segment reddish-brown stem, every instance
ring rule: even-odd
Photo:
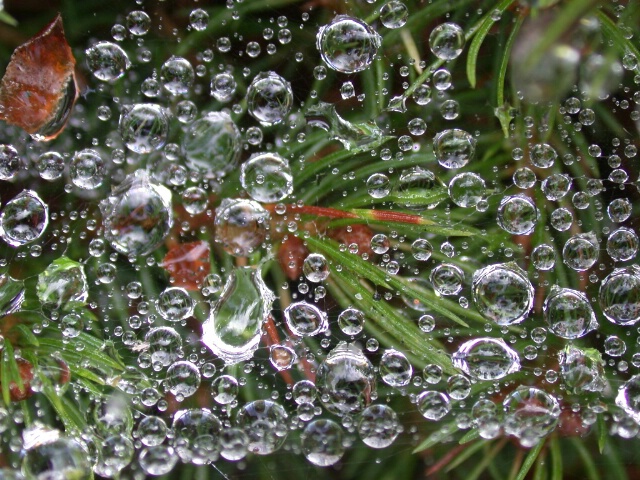
[[[435,474],[445,467],[448,464],[462,451],[468,446],[464,444],[462,445],[458,445],[452,449],[447,452],[442,458],[428,469],[426,473],[427,477]]]
[[[358,218],[358,216],[351,212],[341,210],[328,207],[321,207],[305,205],[301,206],[290,204],[286,208],[299,213],[335,219],[348,218]],[[275,212],[275,204],[267,204],[263,206],[270,212]]]
[[[380,221],[386,221],[411,224],[420,224],[424,223],[424,219],[418,215],[404,213],[385,210],[369,210],[363,211],[362,215],[351,211],[346,211],[328,207],[321,207],[305,205],[302,206],[290,204],[286,208],[298,213],[334,219],[348,219],[369,218]],[[266,204],[264,208],[271,212],[275,212],[275,204]]]

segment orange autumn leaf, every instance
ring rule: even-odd
[[[160,265],[171,275],[174,280],[174,285],[182,287],[188,290],[198,290],[203,280],[210,272],[210,247],[208,243],[204,241],[196,241],[177,245],[171,248],[164,258]]]
[[[0,118],[10,124],[18,126],[38,140],[47,140],[55,138],[62,130],[72,110],[76,97],[76,85],[74,73],[75,59],[65,37],[60,14],[39,33],[14,51],[0,84]]]

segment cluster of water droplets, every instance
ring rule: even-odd
[[[637,60],[590,56],[584,68],[599,75],[612,71],[616,79],[589,84],[586,74],[557,110],[560,125],[549,125],[548,116],[521,114],[508,127],[510,152],[491,169],[482,166],[500,155],[501,132],[473,126],[464,105],[453,99],[453,63],[466,49],[465,28],[449,20],[433,26],[423,60],[387,57],[384,37],[400,31],[412,17],[409,7],[393,0],[372,6],[373,21],[343,13],[314,25],[308,11],[299,20],[283,16],[262,21],[256,41],[214,32],[207,9],[193,9],[177,46],[207,32],[216,38],[196,55],[159,57],[145,42],[157,26],[147,11],[135,10],[112,29],[112,39],[95,41],[83,53],[91,87],[68,128],[54,144],[0,145],[0,181],[9,188],[1,194],[0,225],[4,272],[0,277],[0,314],[13,320],[24,317],[31,347],[41,341],[52,357],[29,378],[30,394],[66,395],[69,371],[64,355],[80,364],[72,367],[70,401],[88,406],[91,428],[79,434],[64,417],[65,435],[39,418],[28,426],[14,404],[0,407],[0,427],[15,433],[12,449],[23,453],[22,471],[28,478],[117,477],[126,467],[152,476],[168,474],[179,462],[203,465],[289,450],[302,453],[310,463],[324,468],[338,463],[356,441],[378,450],[399,441],[416,444],[422,436],[451,421],[457,430],[476,429],[483,439],[512,436],[529,449],[553,433],[569,412],[579,413],[579,427],[565,433],[577,435],[606,413],[620,436],[631,438],[640,431],[640,361],[634,328],[640,317],[640,273],[634,209],[638,194],[630,176],[638,135],[581,146],[570,137],[599,123],[592,102],[628,111],[637,125],[640,94],[629,90],[612,97],[624,75],[639,74]],[[376,118],[362,119],[368,95],[358,74],[374,73],[377,62],[391,62],[403,84],[389,92],[392,79],[381,79]],[[536,71],[527,83],[516,75],[522,102],[538,102],[548,94],[550,71]],[[303,82],[282,63],[265,61],[282,53],[299,65],[313,56],[311,77]],[[231,27],[241,30],[240,2],[229,2]],[[345,151],[368,159],[355,170],[348,167]],[[517,56],[527,45],[514,46],[514,69],[527,70]],[[306,83],[312,85],[310,105],[300,99]],[[308,38],[315,38],[315,50],[302,52]],[[81,358],[84,348],[105,356]],[[352,219],[369,214],[370,226]],[[322,92],[336,83],[335,98]],[[31,363],[16,352],[17,366]]]

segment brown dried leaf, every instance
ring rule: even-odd
[[[0,118],[10,124],[18,126],[38,140],[49,140],[55,138],[63,129],[75,103],[77,89],[74,75],[75,59],[65,37],[61,16],[59,15],[39,33],[24,44],[16,48],[0,84]]]

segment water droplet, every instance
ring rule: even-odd
[[[473,276],[472,289],[473,301],[480,314],[499,325],[511,325],[523,322],[527,317],[533,306],[534,298],[534,289],[525,272],[514,263],[490,265],[476,271]]]
[[[564,263],[572,269],[576,271],[585,271],[592,267],[597,261],[599,254],[599,243],[594,233],[590,232],[589,233],[579,234],[575,235],[568,239],[563,248],[562,254]]]
[[[209,176],[216,177],[223,176],[237,167],[241,151],[241,135],[237,127],[229,115],[224,112],[210,112],[190,125],[183,138],[182,145],[182,152],[185,157],[186,165],[193,170],[200,171]]]
[[[164,384],[166,390],[172,393],[180,403],[183,399],[193,395],[197,390],[200,385],[201,379],[201,375],[199,369],[192,363],[188,361],[179,361],[174,363],[168,368]]]
[[[441,295],[457,295],[462,289],[464,278],[464,273],[462,269],[454,264],[447,263],[443,263],[434,267],[430,274],[429,279],[435,291]]]
[[[146,103],[142,103],[123,109],[120,119],[119,128],[122,139],[126,146],[135,153],[143,154],[147,154],[164,146],[167,140],[169,133],[169,121],[163,108],[159,104]]]
[[[162,444],[166,438],[168,430],[166,423],[162,418],[154,415],[150,415],[143,418],[138,425],[135,435],[145,446],[154,446]]]
[[[393,443],[402,430],[396,412],[390,407],[386,405],[371,405],[362,412],[358,426],[358,433],[363,442],[369,447],[379,449],[388,447]]]
[[[274,72],[260,72],[252,81],[247,90],[246,96],[248,112],[263,126],[267,127],[284,122],[293,105],[293,94],[290,83]]]
[[[322,58],[329,67],[339,72],[349,74],[356,73],[367,69],[374,59],[382,40],[380,36],[376,31],[361,20],[344,15],[338,15],[329,24],[320,28],[316,38],[316,45]]]
[[[554,163],[557,157],[557,153],[555,149],[551,146],[545,143],[540,144],[536,144],[531,148],[530,153],[530,157],[531,163],[535,166],[539,168],[550,168]]]
[[[375,173],[368,178],[366,182],[367,190],[369,194],[372,198],[378,199],[383,198],[389,195],[391,188],[390,181],[387,175],[379,173]]]
[[[10,180],[14,178],[22,167],[22,162],[16,149],[11,145],[2,144],[0,147],[0,180]]]
[[[301,446],[304,455],[312,464],[323,467],[334,465],[341,459],[345,451],[345,447],[343,444],[343,434],[342,429],[338,424],[331,420],[323,419],[319,419],[308,424],[301,434]]]
[[[194,82],[195,76],[194,70],[190,62],[184,58],[172,56],[162,66],[160,72],[163,85],[168,92],[173,95],[181,95],[189,93]]]
[[[538,221],[538,210],[534,202],[528,197],[522,194],[506,196],[502,199],[498,208],[498,213],[497,218],[499,226],[504,230],[514,235],[528,235],[532,233]]]
[[[355,123],[350,122],[341,117],[337,112],[334,104],[323,102],[318,102],[317,104],[310,107],[306,110],[305,115],[308,125],[320,128],[329,132],[330,138],[340,141],[348,151],[353,148],[361,148],[378,141],[383,138],[383,133],[373,120],[365,122]]]
[[[258,400],[247,403],[241,407],[237,414],[236,421],[237,426],[245,432],[249,439],[248,448],[250,452],[259,455],[268,455],[279,449],[283,444],[288,433],[287,414],[284,408],[277,403],[269,400]]]
[[[638,238],[633,229],[622,227],[612,231],[607,240],[606,249],[611,258],[616,261],[626,261],[634,259],[638,250],[639,244]]]
[[[433,143],[434,153],[441,166],[448,169],[457,169],[465,166],[473,157],[475,153],[476,141],[470,134],[463,130],[457,129],[448,129],[437,134],[434,138]]]
[[[138,459],[138,462],[142,470],[148,475],[157,476],[165,475],[171,472],[177,463],[178,457],[173,447],[163,445],[159,445],[141,449]]]
[[[87,303],[88,295],[88,285],[83,265],[70,259],[66,256],[62,256],[51,263],[38,277],[38,282],[36,287],[38,298],[43,305],[54,309],[71,310],[80,307]]]
[[[189,18],[190,26],[197,31],[203,31],[207,28],[209,20],[209,15],[205,9],[198,8],[191,11]]]
[[[40,175],[44,180],[51,181],[59,179],[63,174],[65,166],[65,161],[62,155],[56,152],[46,152],[39,156],[36,162],[36,167]]]
[[[418,410],[427,420],[436,421],[440,420],[450,412],[451,408],[450,400],[444,393],[435,391],[424,391],[416,399]]]
[[[158,312],[163,318],[172,322],[177,322],[192,316],[195,304],[193,300],[185,289],[177,287],[171,287],[165,289],[160,293],[156,302],[156,308]]]
[[[90,149],[85,149],[76,153],[73,158],[69,168],[69,172],[72,183],[77,187],[86,190],[92,190],[102,185],[106,171],[105,163],[97,151]]]
[[[396,0],[391,0],[383,5],[380,10],[380,19],[382,24],[386,27],[392,29],[400,28],[404,26],[408,20],[409,14],[408,8],[403,2]]]
[[[39,197],[37,193],[31,190],[24,190],[7,203],[0,214],[0,236],[5,242],[14,247],[18,247],[32,242],[38,239],[44,232],[48,225],[49,220],[48,205]]]
[[[263,281],[259,270],[248,267],[235,269],[231,272],[220,297],[213,307],[209,317],[203,324],[202,342],[208,347],[227,364],[234,364],[251,358],[258,347],[263,328],[263,324],[270,312],[274,296]]]
[[[0,277],[0,317],[3,317],[19,310],[24,302],[25,292],[24,282],[15,279],[7,274],[2,274]]]
[[[531,260],[534,266],[537,270],[546,271],[550,270],[554,267],[555,263],[555,251],[552,245],[545,244],[541,244],[534,248],[531,254]]]
[[[598,327],[595,314],[586,296],[582,293],[578,291],[554,286],[543,304],[543,310],[544,318],[550,329],[554,334],[566,339],[576,339],[582,337]]]
[[[557,399],[553,396],[538,388],[521,386],[506,396],[503,405],[505,414],[504,429],[507,434],[516,436],[524,447],[531,447],[535,445],[544,437],[554,430],[560,416],[561,410]]]
[[[219,436],[222,429],[222,425],[219,419],[207,409],[178,410],[173,417],[172,429],[173,435],[173,447],[182,462],[198,465],[208,464],[217,460],[220,448],[219,441]]]
[[[250,200],[225,198],[216,210],[215,223],[215,241],[221,244],[226,252],[234,256],[242,257],[250,255],[257,248],[263,245],[267,235],[268,223],[270,217],[268,212],[257,202]]]
[[[222,72],[214,76],[211,82],[210,88],[211,94],[218,102],[227,102],[231,100],[236,91],[237,83],[232,74],[227,72]]]
[[[457,205],[464,208],[471,208],[476,206],[483,198],[485,194],[486,185],[484,179],[475,173],[465,172],[452,177],[447,190],[452,201]]]
[[[349,308],[342,311],[338,317],[338,326],[343,333],[347,335],[357,335],[361,333],[364,327],[365,319],[364,313],[354,308]]]
[[[97,79],[106,82],[113,82],[122,77],[131,64],[126,52],[119,46],[111,42],[102,41],[95,44],[86,51],[86,60],[89,69]]]
[[[228,405],[235,401],[238,394],[239,388],[237,379],[230,375],[221,375],[212,382],[211,389],[213,398],[215,402],[221,405]]]
[[[126,18],[126,25],[131,34],[137,36],[142,36],[146,34],[149,30],[151,25],[151,20],[149,16],[146,12],[138,10],[139,11],[133,11],[128,14]]]
[[[151,362],[154,370],[159,370],[170,365],[178,359],[182,352],[182,339],[176,330],[170,327],[154,327],[145,336],[145,343],[149,346],[147,351],[151,358]]]
[[[327,356],[318,369],[316,376],[316,384],[325,408],[332,413],[342,415],[361,412],[370,402],[376,388],[375,379],[375,373],[371,363],[357,346],[341,341]]]
[[[429,37],[429,46],[433,54],[441,60],[452,60],[458,57],[462,52],[465,42],[465,38],[464,33],[461,27],[454,23],[445,23],[439,25],[433,29]]]
[[[605,387],[604,374],[604,370],[600,353],[594,349],[580,349],[568,343],[559,354],[560,372],[565,385],[575,393],[579,393],[584,391],[597,392],[602,391]]]
[[[330,274],[329,265],[327,260],[322,254],[314,253],[310,253],[304,260],[302,269],[303,273],[308,280],[315,283],[319,283],[322,282],[328,278]]]
[[[411,379],[413,373],[413,369],[410,363],[406,357],[402,352],[392,349],[386,349],[380,360],[379,369],[380,375],[383,381],[387,384],[394,387],[402,387],[408,385]]]
[[[242,164],[240,180],[243,187],[247,192],[251,198],[259,202],[270,203],[275,203],[285,199],[293,192],[293,176],[287,160],[274,153],[262,153],[251,157],[248,161]]]
[[[452,358],[454,366],[473,378],[479,380],[497,380],[520,370],[520,360],[518,354],[512,349],[501,338],[477,338],[463,343],[453,355]]]
[[[314,305],[304,302],[296,302],[288,306],[284,311],[284,315],[287,326],[293,334],[301,337],[310,336],[314,336],[325,331],[328,327],[328,322],[327,315]]]
[[[36,478],[40,479],[51,478],[76,478],[87,479],[91,478],[91,466],[85,449],[75,440],[57,435],[45,441],[41,441],[30,447],[26,440],[25,447],[26,452],[22,464],[22,471],[27,478]],[[28,435],[29,430],[25,430],[23,436]],[[39,435],[39,439],[43,439],[43,435]]]
[[[151,182],[148,174],[143,170],[139,170],[126,177],[124,181],[113,190],[112,194],[100,203],[100,209],[102,214],[105,231],[105,238],[117,252],[127,255],[145,255],[155,250],[168,234],[173,224],[171,197],[170,191],[162,186]]]
[[[619,325],[634,325],[640,318],[640,267],[633,265],[633,266],[620,269],[616,269],[607,276],[601,283],[599,293],[599,303],[606,318],[613,323]]]

